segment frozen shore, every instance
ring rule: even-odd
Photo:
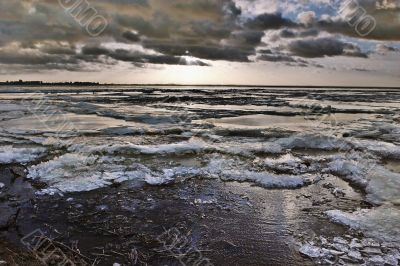
[[[80,240],[85,255],[91,260],[99,259],[102,263],[125,263],[132,249],[142,252],[141,261],[163,261],[164,252],[157,253],[157,237],[164,229],[180,227],[199,250],[208,250],[204,255],[217,265],[238,260],[247,265],[302,265],[314,263],[384,265],[398,265],[400,238],[400,163],[400,92],[377,93],[372,90],[311,90],[301,93],[294,90],[206,88],[196,90],[181,88],[138,88],[95,94],[76,90],[70,93],[0,94],[0,211],[1,238],[18,245],[20,237],[39,227],[49,237],[55,237],[70,248],[70,241]],[[101,256],[89,243],[100,240],[99,248],[109,251]],[[124,246],[116,246],[123,239]]]

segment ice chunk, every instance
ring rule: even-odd
[[[286,138],[278,139],[277,142],[279,144],[283,147],[289,149],[299,148],[310,149],[335,150],[333,149],[350,149],[350,145],[346,142],[340,139],[330,136],[326,136],[319,134],[297,134]]]
[[[47,184],[49,187],[41,191],[41,194],[47,194],[73,192],[90,191],[116,183],[120,183],[131,180],[143,181],[151,185],[159,185],[171,182],[178,177],[190,177],[200,173],[201,169],[197,168],[183,167],[177,167],[169,169],[163,169],[160,171],[152,171],[144,165],[136,163],[129,163],[129,160],[117,157],[86,156],[83,154],[72,153],[61,156],[49,161],[33,166],[28,169],[28,178],[41,180]]]
[[[367,200],[372,203],[377,204],[383,204],[389,202],[400,206],[400,173],[394,173],[381,166],[377,166],[369,173],[370,180],[366,189],[367,194]]]
[[[363,258],[360,252],[355,250],[351,250],[350,252],[349,250],[348,256],[352,259],[357,261],[361,261]]]
[[[167,169],[163,169],[161,174],[153,172],[151,175],[146,175],[145,180],[148,184],[153,185],[160,185],[168,183],[173,181],[178,177],[189,177],[195,175],[197,175],[201,173],[201,169],[197,168],[187,167],[174,167],[176,168]]]
[[[362,139],[362,140],[353,139],[352,144],[358,148],[360,148],[368,151],[378,155],[382,157],[391,158],[391,159],[395,158],[399,159],[400,157],[400,146],[390,143],[381,141],[373,140],[366,140]]]
[[[271,142],[262,143],[258,142],[236,143],[238,142],[230,143],[209,143],[197,137],[192,137],[187,141],[172,143],[153,145],[139,145],[131,143],[125,143],[121,144],[92,146],[83,144],[77,144],[69,146],[69,151],[73,152],[117,154],[140,154],[155,155],[178,154],[190,154],[188,153],[198,154],[206,152],[217,152],[234,155],[252,156],[256,153],[272,153],[270,154],[282,153],[282,147],[278,144]]]
[[[370,209],[364,209],[351,213],[344,212],[339,210],[335,210],[327,211],[326,213],[331,220],[337,223],[342,224],[354,229],[363,231],[364,235],[384,241],[400,244],[400,209],[396,207],[386,205]]]
[[[307,184],[306,179],[301,176],[294,176],[276,175],[269,173],[247,171],[239,172],[235,172],[225,172],[222,177],[226,180],[242,181],[253,182],[265,188],[296,188],[304,186]]]
[[[368,265],[374,265],[378,266],[381,265],[385,265],[385,261],[382,256],[377,255],[372,257],[368,259]]]
[[[136,179],[143,179],[152,172],[145,167],[139,164],[132,165],[128,167],[118,164],[118,158],[114,158],[90,156],[88,157],[81,154],[67,154],[49,161],[33,166],[28,169],[28,178],[39,179],[49,185],[48,191],[75,192],[84,191],[88,191],[96,189],[116,183]]]
[[[46,151],[46,149],[41,147],[35,148],[15,148],[12,146],[0,146],[0,163],[2,164],[19,163],[27,163],[35,160],[39,158],[44,155],[45,155]]]
[[[328,167],[331,172],[358,186],[364,188],[367,193],[367,200],[372,203],[377,204],[391,203],[400,204],[400,195],[398,192],[400,189],[400,174],[392,172],[384,167],[378,165],[372,160],[364,158],[347,158],[337,157],[328,163]]]
[[[235,142],[237,143],[224,143],[224,145],[219,147],[218,146],[216,147],[219,151],[230,154],[247,156],[248,155],[254,155],[255,153],[264,154],[280,154],[284,151],[283,150],[282,146],[277,143],[271,142],[261,142],[263,143],[258,142],[252,143],[253,142],[243,143],[239,143]]]
[[[311,245],[307,243],[308,244],[304,244],[299,250],[300,253],[308,257],[313,258],[318,258],[320,257],[322,253],[322,249],[318,247],[314,246]]]
[[[367,186],[368,182],[365,169],[365,165],[360,163],[360,162],[353,160],[349,159],[351,160],[341,158],[337,158],[330,162],[328,165],[329,170],[335,174],[340,176],[342,177],[348,181],[354,184],[364,188]]]
[[[295,157],[291,154],[287,154],[282,156],[277,159],[273,159],[269,158],[265,159],[262,163],[270,168],[275,169],[281,171],[289,171],[297,173],[307,168],[307,166],[303,164],[303,161],[299,158]]]
[[[69,151],[79,152],[94,153],[104,153],[113,154],[118,153],[129,154],[133,153],[134,154],[160,155],[171,154],[177,154],[198,153],[211,148],[207,143],[199,139],[193,138],[188,141],[176,143],[169,144],[151,145],[137,145],[130,143],[124,144],[106,145],[100,146],[74,145],[69,148]]]
[[[302,160],[290,154],[286,154],[276,159],[265,159],[264,163],[272,166],[278,164],[285,164],[294,167],[298,165],[298,164],[302,162]]]
[[[218,159],[214,158],[210,162],[202,171],[204,175],[228,181],[249,182],[265,188],[296,188],[308,185],[319,180],[318,176],[309,174],[299,175],[279,175],[264,171],[256,171],[246,170],[244,166],[232,159]]]

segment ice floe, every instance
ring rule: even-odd
[[[304,163],[302,159],[296,157],[291,154],[286,154],[276,159],[269,158],[265,158],[261,163],[269,168],[280,171],[289,171],[298,174],[304,171],[308,171],[309,172],[311,171]]]
[[[344,225],[356,230],[360,230],[367,236],[387,242],[393,242],[400,245],[400,232],[399,228],[400,222],[400,210],[398,207],[385,205],[369,209],[361,209],[351,213],[338,210],[326,211],[327,216],[334,222]]]
[[[135,179],[144,178],[152,172],[141,164],[134,164],[129,167],[118,164],[119,160],[115,158],[91,156],[87,156],[80,154],[66,154],[52,160],[33,166],[28,169],[28,178],[37,179],[47,184],[48,188],[43,192],[50,191],[72,192],[89,191],[113,184]]]
[[[19,163],[25,164],[35,160],[45,155],[45,154],[47,150],[46,149],[41,147],[35,148],[16,148],[12,146],[0,146],[0,163],[2,164]]]
[[[389,170],[382,166],[372,159],[358,156],[358,158],[347,158],[343,156],[334,156],[328,164],[329,171],[334,174],[339,176],[353,184],[362,188],[367,194],[366,199],[373,204],[378,204],[391,203],[400,205],[400,196],[399,192],[400,188],[400,174]]]
[[[200,173],[202,169],[198,169],[187,167],[175,167],[167,169],[162,169],[159,171],[151,170],[142,164],[130,162],[120,157],[94,156],[92,155],[88,156],[83,154],[71,153],[57,157],[52,160],[33,166],[28,169],[28,178],[41,181],[45,183],[49,186],[40,192],[42,194],[50,194],[56,192],[76,192],[89,191],[131,180],[143,181],[151,185],[159,185],[171,182],[180,177],[189,177]]]
[[[331,172],[343,178],[353,184],[365,188],[368,183],[367,175],[368,173],[368,169],[366,165],[359,161],[354,160],[350,159],[346,159],[342,157],[338,157],[340,158],[335,159],[328,163],[328,167]]]
[[[252,171],[243,169],[243,166],[234,164],[236,163],[232,160],[220,159],[215,159],[210,162],[208,166],[204,168],[203,172],[207,175],[214,177],[219,178],[226,181],[233,181],[255,183],[255,184],[265,188],[296,188],[308,185],[319,180],[319,177],[315,175],[277,175],[269,172],[261,171]]]
[[[319,175],[312,174],[294,175],[278,175],[270,172],[246,170],[240,165],[236,165],[235,160],[211,158],[208,164],[202,167],[179,166],[166,168],[151,165],[147,166],[143,164],[135,162],[128,158],[120,157],[115,157],[77,153],[69,153],[37,165],[31,166],[28,170],[28,178],[35,179],[45,183],[49,186],[40,193],[51,193],[55,191],[64,192],[73,192],[88,191],[118,183],[131,180],[143,181],[150,185],[161,185],[193,177],[216,178],[226,181],[248,182],[266,188],[288,188],[292,189],[312,184],[320,179]]]
[[[276,175],[271,173],[265,172],[241,171],[225,171],[221,174],[221,178],[224,180],[245,182],[256,183],[256,184],[265,188],[296,188],[301,187],[314,182],[313,177],[311,176],[306,176],[284,175]]]
[[[140,154],[155,155],[176,154],[199,153],[206,150],[212,148],[207,143],[199,139],[194,139],[190,139],[192,140],[176,143],[165,144],[155,145],[138,145],[130,143],[110,145],[93,146],[81,145],[72,145],[69,149],[69,151],[89,153],[116,154],[118,153],[125,154]]]
[[[400,146],[396,145],[395,144],[381,141],[374,140],[352,139],[352,144],[356,147],[370,152],[378,155],[382,157],[394,159],[395,158],[400,158]]]
[[[340,149],[345,150],[350,149],[350,145],[342,139],[327,135],[317,134],[307,134],[304,133],[300,134],[296,134],[292,136],[285,138],[278,139],[276,142],[284,148],[289,149],[301,148],[304,149],[312,149],[331,150]]]

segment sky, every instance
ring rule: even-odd
[[[105,83],[166,84],[275,85],[400,86],[400,0],[286,0],[83,0],[0,0],[0,81],[15,80],[41,80],[51,82],[76,81],[89,81]]]

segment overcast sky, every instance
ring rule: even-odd
[[[84,0],[0,0],[0,81],[17,79],[55,81],[95,81],[111,83],[162,83],[217,84],[292,85],[339,85],[400,86],[400,0],[354,0],[351,6],[343,1],[333,0],[150,0],[86,0],[91,10],[82,17],[74,18],[80,12],[72,5]],[[370,23],[376,20],[376,28],[365,19],[365,24],[357,24],[357,18],[352,19],[353,25],[346,20],[352,17],[349,11],[357,9],[364,10]]]

